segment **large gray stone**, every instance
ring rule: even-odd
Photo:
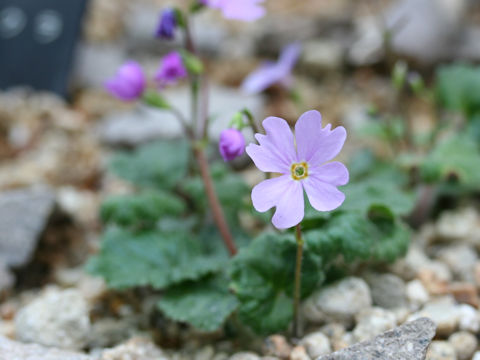
[[[99,129],[99,135],[102,141],[110,145],[123,145],[136,146],[160,138],[177,138],[183,136],[183,130],[177,118],[169,111],[156,109],[143,106],[139,106],[131,111],[108,115],[103,121]],[[235,89],[218,86],[211,86],[210,91],[210,114],[212,118],[209,129],[209,134],[212,139],[218,139],[221,131],[228,127],[232,117],[236,112],[244,108],[248,108],[259,122],[263,114],[264,101],[261,96],[246,95]],[[189,111],[190,107],[190,101],[189,90],[185,87],[168,91],[163,94],[168,101],[183,114],[186,120],[190,121]],[[245,134],[247,140],[254,138],[248,130]]]
[[[428,346],[435,334],[435,324],[427,318],[421,318],[415,321],[410,322],[378,336],[371,341],[359,343],[350,347],[329,355],[323,356],[315,360],[424,360]]]
[[[37,243],[54,209],[55,203],[55,194],[49,187],[33,187],[24,189],[7,191],[0,193],[0,261],[11,267],[16,267],[24,265],[30,260],[37,245]]]
[[[13,341],[1,336],[0,337],[0,360],[93,360],[92,357],[82,354],[44,347],[36,344],[25,344]]]

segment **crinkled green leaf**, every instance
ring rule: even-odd
[[[359,211],[365,215],[369,213],[373,207],[383,206],[389,208],[394,215],[408,215],[415,205],[415,199],[414,194],[402,190],[397,184],[380,179],[371,178],[357,182],[352,182],[341,189],[345,193],[346,199],[340,210],[351,211]]]
[[[170,318],[177,321],[186,322],[203,331],[214,331],[221,327],[225,321],[238,306],[237,298],[233,294],[228,291],[228,280],[219,277],[215,278],[206,278],[193,283],[190,282],[184,283],[169,289],[163,296],[157,306]]]
[[[145,145],[135,151],[122,153],[114,157],[110,165],[111,170],[118,176],[139,186],[169,188],[171,188],[186,176],[189,154],[188,144],[184,141],[177,140],[175,141],[161,141]]]
[[[138,286],[150,286],[161,289],[188,280],[196,280],[206,275],[217,271],[225,265],[224,260],[211,256],[205,256],[199,242],[187,232],[178,231],[174,232],[147,231],[139,233],[135,233],[116,228],[110,228],[103,234],[100,252],[89,263],[88,268],[91,272],[104,278],[110,287],[120,289]]]
[[[292,235],[268,234],[263,234],[251,242],[249,246],[242,249],[233,260],[230,268],[231,282],[230,286],[239,299],[239,315],[242,321],[260,333],[270,333],[285,330],[292,318],[292,300],[295,266],[296,243]],[[304,260],[302,266],[302,296],[306,298],[323,280],[323,274],[320,269],[321,263],[320,258],[311,252],[306,245],[304,252]]]
[[[391,262],[397,258],[402,256],[406,253],[410,239],[410,234],[406,226],[402,224],[400,220],[389,217],[384,217],[383,212],[380,216],[371,218],[359,212],[348,211],[350,212],[340,212],[336,214],[320,229],[306,232],[306,240],[309,247],[312,251],[322,258],[325,264],[334,261],[341,255],[347,263],[357,260],[361,260],[365,261],[370,260]]]
[[[478,188],[480,185],[480,153],[478,144],[468,136],[462,135],[458,135],[450,138],[439,143],[429,155],[425,159],[421,168],[421,172],[425,180],[430,181],[452,180],[461,184]]]
[[[186,207],[183,201],[178,197],[169,193],[157,191],[147,191],[138,194],[114,196],[110,197],[102,204],[100,213],[103,222],[107,224],[111,223],[126,227],[149,228],[154,228],[162,216],[174,217],[178,217],[185,211]]]

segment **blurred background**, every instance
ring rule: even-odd
[[[127,59],[136,59],[151,76],[158,66],[160,57],[176,47],[176,42],[160,41],[153,36],[161,10],[167,5],[184,6],[188,1],[133,0],[0,0],[0,294],[4,300],[9,289],[29,289],[52,283],[78,286],[87,296],[93,296],[104,289],[101,280],[83,276],[82,264],[98,247],[99,222],[97,213],[101,202],[107,195],[128,192],[130,186],[111,176],[105,169],[109,157],[117,149],[134,148],[156,139],[180,137],[182,129],[168,113],[118,101],[105,92],[103,85]],[[480,60],[480,0],[266,0],[267,16],[253,23],[226,21],[217,11],[204,11],[193,22],[193,33],[210,74],[211,112],[217,116],[210,133],[214,140],[226,126],[236,110],[247,107],[258,121],[269,115],[281,116],[293,123],[305,109],[319,109],[328,122],[345,126],[351,134],[344,157],[348,159],[365,140],[356,136],[355,131],[370,121],[371,111],[389,111],[397,105],[413,127],[420,130],[435,127],[437,113],[433,103],[407,93],[398,103],[397,93],[392,85],[392,72],[399,59],[403,61],[430,86],[440,65],[456,62],[477,64]],[[239,88],[244,78],[263,61],[276,59],[282,48],[296,40],[302,43],[302,53],[295,70],[295,91],[301,102],[282,89],[274,87],[263,94],[246,95]],[[182,83],[165,91],[165,96],[183,110],[188,108],[188,88]],[[0,328],[0,334],[9,335],[13,329],[6,323],[16,303],[0,307],[0,314],[6,321]],[[247,171],[244,176],[253,184],[260,175]],[[234,165],[243,170],[248,162],[240,160]]]

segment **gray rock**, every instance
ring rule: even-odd
[[[393,274],[376,274],[372,273],[365,276],[365,278],[370,287],[372,298],[374,304],[383,308],[391,309],[405,306],[407,302],[406,299],[406,289],[405,282],[399,277]]]
[[[381,360],[423,360],[427,351],[428,346],[435,334],[435,324],[430,320],[426,318],[422,318],[405,324],[381,335],[368,342],[363,342],[329,355],[323,356],[316,359],[319,360],[372,360],[376,359]]]
[[[52,348],[43,347],[43,346],[35,344],[24,344],[10,340],[4,337],[0,336],[0,360],[93,360],[93,358],[84,354],[69,352]]]
[[[304,304],[303,312],[306,319],[312,322],[324,323],[330,320],[340,322],[346,324],[351,324],[355,315],[362,310],[371,306],[372,302],[370,291],[368,286],[364,280],[356,277],[349,277],[322,289],[313,294]]]
[[[450,343],[446,341],[433,341],[430,346],[426,355],[426,360],[457,360],[457,358],[454,347]]]
[[[177,138],[183,135],[182,127],[176,117],[171,112],[141,106],[130,112],[113,114],[104,119],[99,129],[99,135],[101,140],[110,145],[123,145],[136,146],[155,139],[164,138]],[[221,131],[227,128],[232,117],[235,113],[245,107],[249,109],[258,121],[263,115],[263,97],[246,95],[234,89],[215,86],[210,89],[210,113],[213,117],[210,126],[210,135],[212,139],[218,139]],[[188,122],[189,119],[189,96],[187,87],[164,92],[167,100],[183,113]],[[251,132],[245,132],[247,139],[252,137]]]
[[[80,350],[87,344],[90,331],[90,325],[89,314],[87,304],[78,290],[71,289],[67,290],[61,290],[54,288],[50,288],[18,312],[15,317],[16,335],[19,340],[26,342],[32,342],[46,346],[50,346],[65,349]]]
[[[392,47],[397,53],[415,58],[424,63],[431,63],[446,58],[457,45],[456,43],[463,28],[462,24],[467,6],[467,0],[401,0],[395,2],[391,8],[384,14],[386,29],[392,32]],[[383,36],[381,27],[377,19],[370,17],[362,20],[358,25],[359,40],[352,47],[349,55],[352,62],[356,64],[362,64],[371,63],[379,60],[383,53]]]
[[[17,190],[7,191],[0,193],[0,261],[11,267],[16,267],[24,265],[30,260],[37,245],[39,239],[54,209],[55,203],[55,195],[51,189],[47,187],[33,187]]]

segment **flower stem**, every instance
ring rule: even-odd
[[[212,178],[211,178],[209,166],[204,150],[200,147],[195,147],[194,151],[197,162],[200,168],[201,176],[205,186],[206,192],[212,211],[215,222],[222,236],[224,243],[228,250],[231,256],[233,256],[237,253],[237,249],[225,218],[222,208],[215,191]]]
[[[299,223],[296,227],[296,231],[295,236],[297,245],[296,262],[295,272],[294,305],[293,311],[294,315],[293,324],[293,336],[297,338],[301,336],[300,332],[299,323],[299,309],[301,293],[301,271],[303,256],[303,252],[304,242],[301,231],[301,226]]]

